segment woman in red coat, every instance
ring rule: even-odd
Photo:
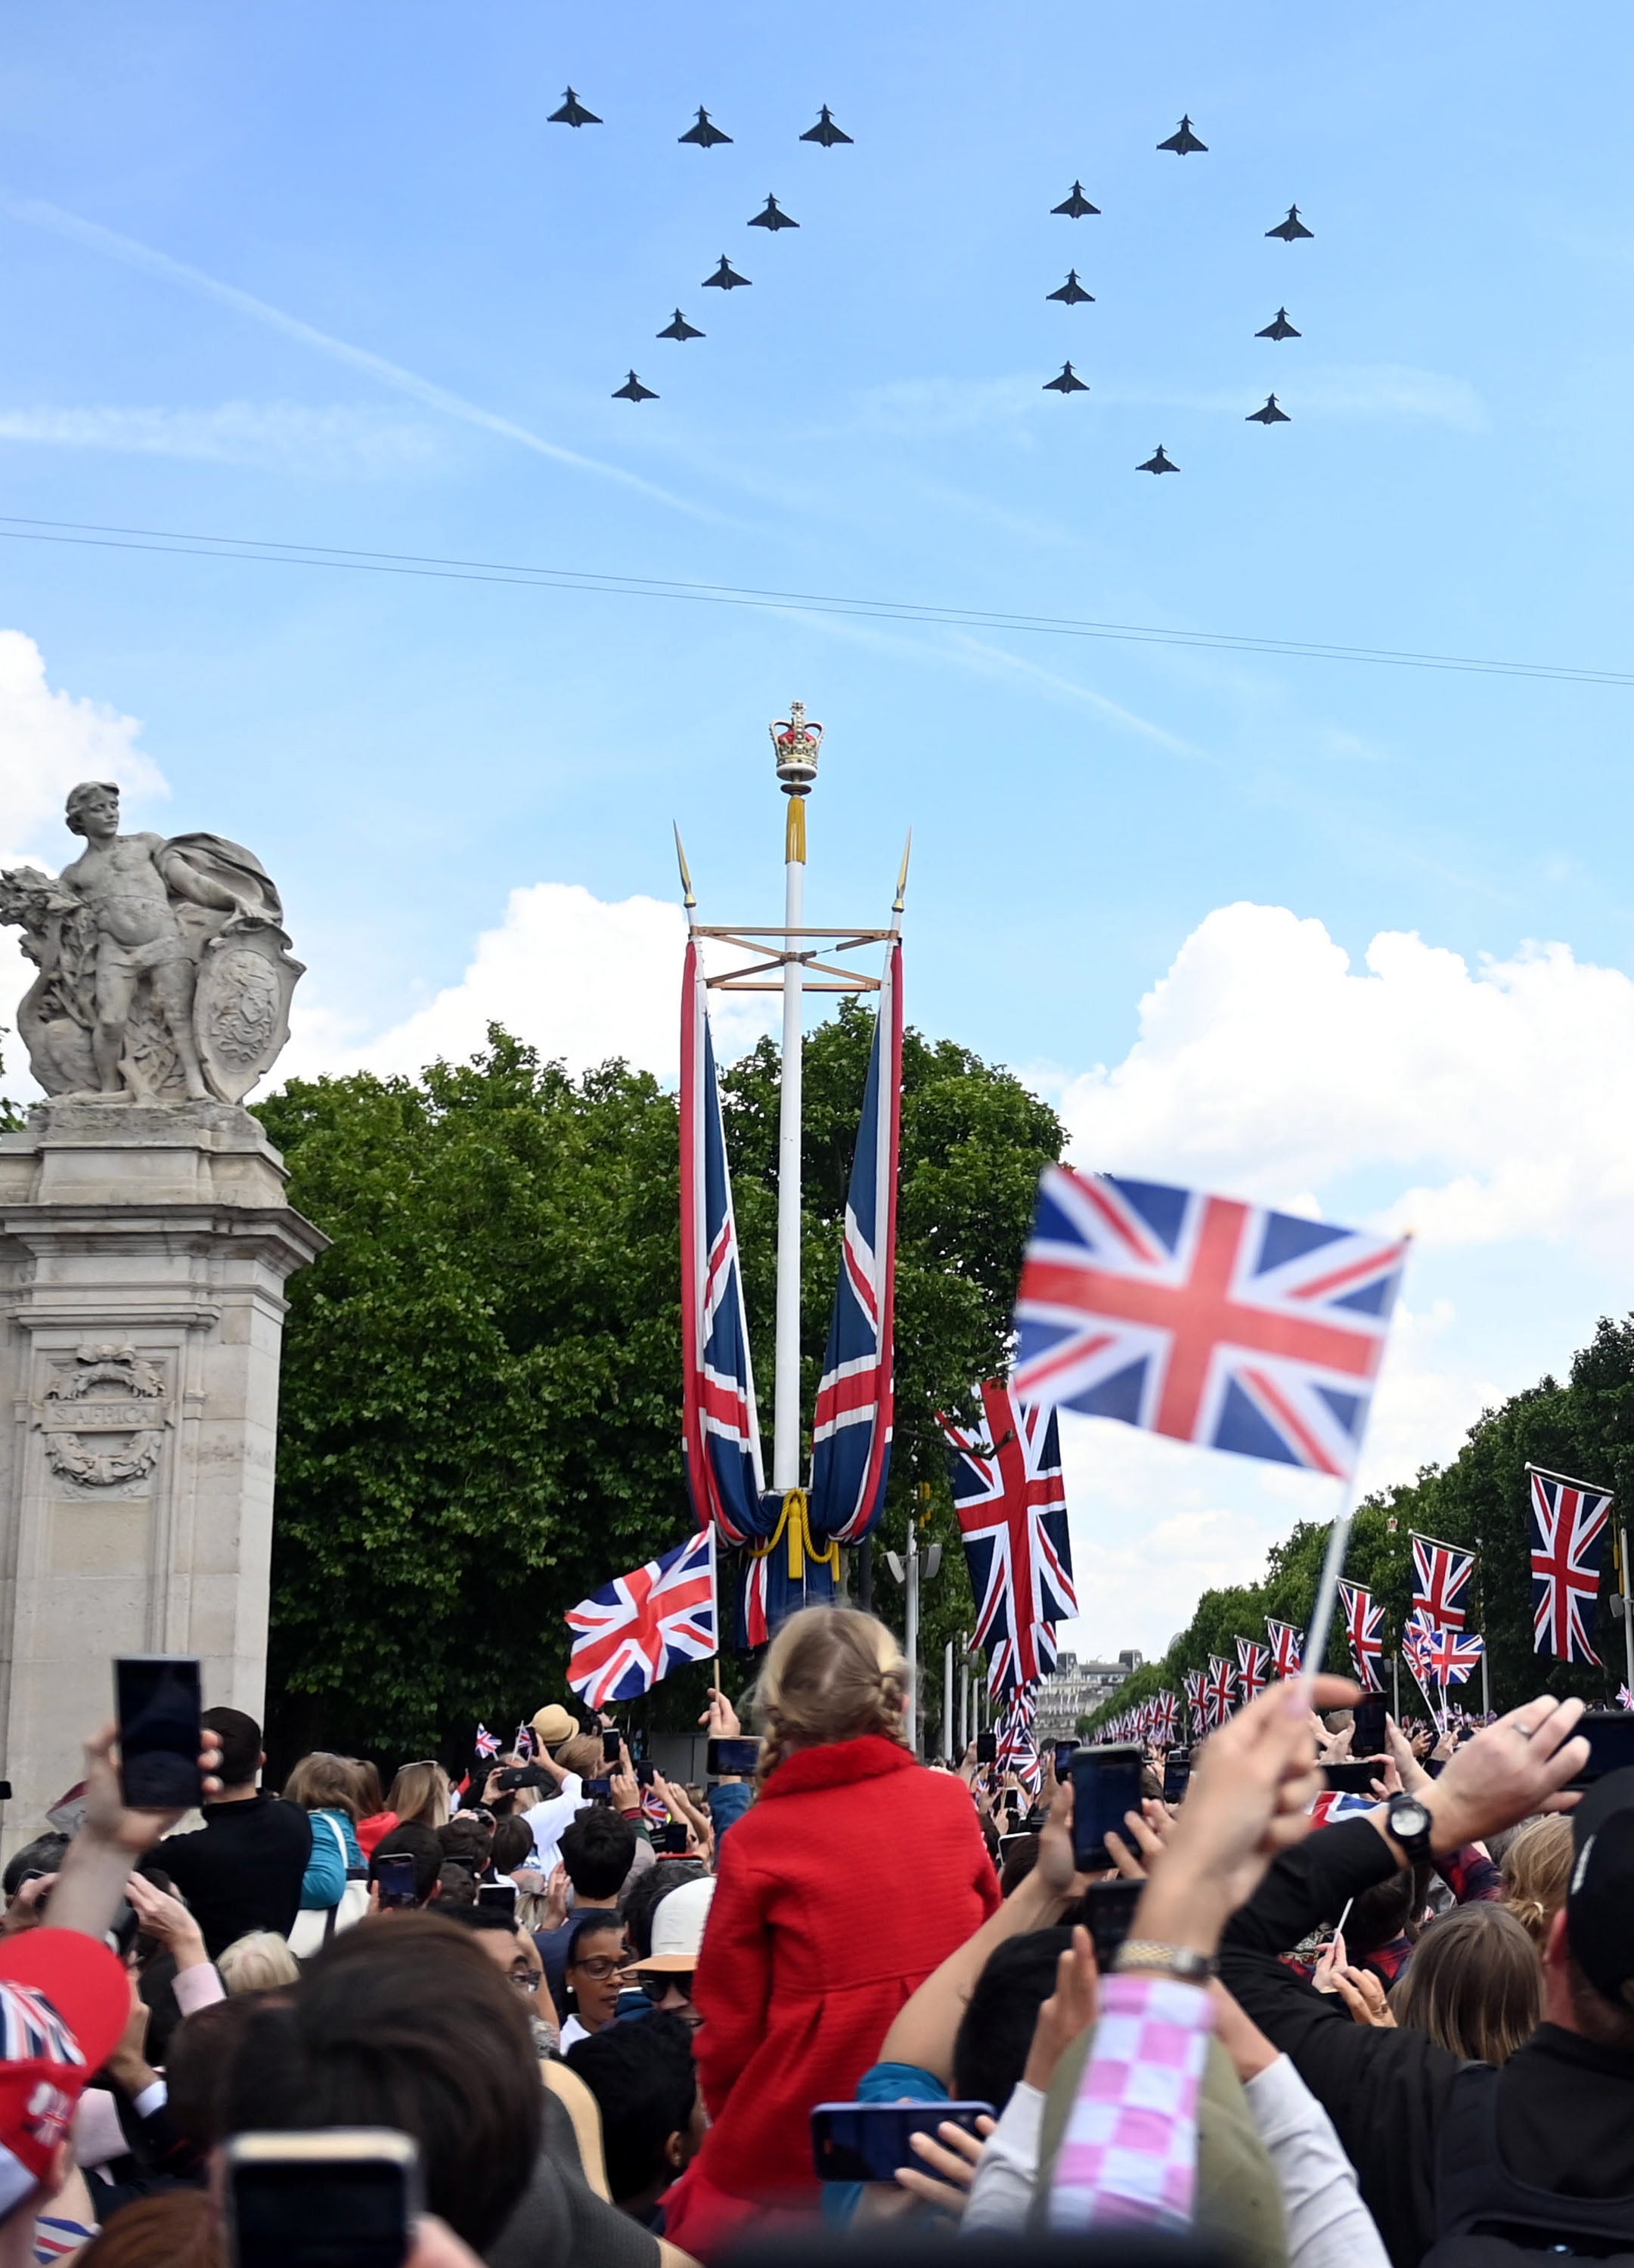
[[[818,2102],[850,2099],[897,2013],[922,1982],[997,1908],[999,1894],[968,1792],[960,1779],[920,1767],[902,1741],[906,1669],[891,1633],[873,1618],[847,1609],[811,1609],[790,1618],[769,1647],[757,1691],[765,1729],[756,1803],[721,1841],[717,1885],[696,1971],[693,1999],[703,2019],[695,2043],[703,2093],[712,2123],[700,2155],[666,2199],[666,2235],[685,2250],[704,2257],[768,2208],[817,2209],[808,2114]]]

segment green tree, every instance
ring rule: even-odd
[[[689,1519],[681,1468],[677,1106],[651,1079],[615,1063],[577,1080],[495,1028],[486,1051],[464,1066],[434,1065],[417,1081],[364,1075],[291,1084],[258,1108],[291,1170],[290,1199],[335,1240],[331,1251],[292,1283],[285,1338],[273,1573],[273,1732],[283,1754],[313,1742],[391,1749],[461,1742],[479,1715],[504,1727],[562,1686],[567,1605],[684,1534]],[[905,1036],[897,1309],[897,1420],[886,1529],[901,1539],[910,1505],[953,1538],[936,1410],[968,1404],[970,1387],[1005,1361],[1011,1305],[1040,1164],[1059,1154],[1059,1122],[1017,1080],[960,1048]],[[825,1341],[873,1018],[850,1004],[807,1038],[805,1070],[803,1407],[809,1418]],[[778,1075],[776,1051],[763,1044],[722,1078],[762,1419],[770,1419]],[[927,1654],[970,1618],[961,1553],[952,1551],[947,1576],[927,1593]],[[658,1689],[653,1722],[682,1722],[698,1708],[696,1672]],[[901,1626],[901,1606],[879,1587],[875,1603]]]
[[[1606,1702],[1625,1674],[1624,1640],[1612,1554],[1607,1550],[1600,1599],[1588,1620],[1602,1667],[1559,1661],[1534,1652],[1527,1465],[1532,1463],[1610,1489],[1622,1499],[1634,1488],[1634,1315],[1622,1322],[1601,1318],[1591,1344],[1575,1356],[1567,1384],[1548,1376],[1482,1417],[1449,1466],[1424,1468],[1413,1482],[1375,1492],[1358,1507],[1347,1552],[1347,1575],[1371,1589],[1384,1609],[1387,1663],[1410,1607],[1414,1580],[1410,1537],[1415,1531],[1478,1553],[1472,1623],[1486,1639],[1493,1706],[1505,1708],[1542,1691]],[[1160,1662],[1150,1664],[1091,1720],[1097,1727],[1128,1704],[1163,1687],[1177,1691],[1185,1671],[1203,1668],[1211,1651],[1233,1657],[1235,1636],[1261,1638],[1267,1615],[1304,1627],[1311,1612],[1329,1533],[1326,1523],[1304,1522],[1272,1550],[1261,1584],[1203,1593],[1192,1619]],[[1325,1667],[1349,1674],[1351,1659],[1337,1616],[1328,1641]],[[1404,1712],[1411,1683],[1402,1675]]]

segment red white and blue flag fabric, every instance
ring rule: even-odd
[[[538,1753],[539,1744],[532,1726],[525,1721],[519,1724],[512,1745],[512,1753],[524,1760],[533,1759]]]
[[[567,1613],[566,1619],[576,1638],[567,1670],[567,1682],[593,1710],[644,1694],[679,1665],[711,1657],[718,1651],[715,1529],[706,1528],[671,1551],[608,1583]]]
[[[1230,1716],[1236,1696],[1236,1671],[1228,1659],[1211,1654],[1203,1688],[1205,1720],[1210,1730],[1217,1730],[1225,1725]]]
[[[1412,1660],[1422,1683],[1445,1687],[1465,1681],[1480,1662],[1484,1651],[1483,1640],[1478,1634],[1435,1624],[1422,1609],[1416,1608],[1402,1632],[1402,1646]]]
[[[1356,1680],[1368,1691],[1382,1690],[1380,1666],[1383,1650],[1384,1608],[1375,1604],[1369,1590],[1343,1580],[1337,1586]]]
[[[1003,1381],[987,1381],[979,1389],[984,1419],[978,1428],[967,1428],[945,1417],[940,1421],[951,1447],[952,1484],[976,1609],[974,1642],[986,1650],[990,1689],[995,1693],[1035,1683],[1056,1662],[1055,1624],[1077,1615],[1067,1512],[1056,1412],[1022,1407]]]
[[[714,1528],[726,1543],[743,1544],[769,1531],[763,1491],[761,1444],[724,1129],[707,1005],[705,980],[696,941],[688,942],[682,988],[681,1096],[681,1273],[683,1346],[683,1428],[688,1487],[699,1525]]]
[[[858,1541],[873,1527],[884,1506],[894,1417],[893,1345],[902,1024],[900,941],[893,939],[888,951],[847,1200],[840,1270],[826,1357],[815,1406],[810,1517],[813,1535],[848,1543]]]
[[[1625,1683],[1619,1687],[1617,1696],[1617,1705],[1626,1712],[1634,1712],[1634,1690]]]
[[[1055,1167],[1044,1169],[1016,1304],[1016,1391],[1028,1403],[1059,1403],[1196,1443],[1347,1477],[1356,1465],[1407,1243],[1187,1189]]]
[[[1589,1635],[1599,1587],[1601,1563],[1613,1495],[1529,1465],[1532,1588],[1535,1622],[1535,1652],[1565,1660],[1600,1664]]]
[[[1270,1658],[1266,1646],[1252,1640],[1237,1638],[1235,1643],[1238,1662],[1238,1675],[1241,1701],[1245,1704],[1254,1699],[1269,1684],[1270,1674]]]
[[[1284,1681],[1298,1676],[1301,1672],[1304,1634],[1290,1624],[1267,1617],[1266,1624],[1275,1680]]]
[[[1016,1689],[997,1725],[996,1763],[1001,1773],[1012,1772],[1035,1793],[1041,1779],[1041,1762],[1034,1730],[1037,1696],[1031,1687]]]
[[[1201,1738],[1207,1727],[1207,1715],[1204,1696],[1205,1675],[1203,1672],[1193,1670],[1183,1674],[1182,1683],[1189,1714],[1191,1736],[1194,1741]]]
[[[1167,1749],[1174,1744],[1179,1716],[1179,1704],[1174,1693],[1165,1690],[1159,1692],[1153,1698],[1151,1736],[1153,1745]]]
[[[490,1733],[485,1726],[479,1723],[476,1729],[475,1743],[475,1753],[479,1759],[489,1758],[500,1753],[503,1745],[499,1737]]]
[[[1460,1631],[1467,1626],[1468,1606],[1467,1594],[1476,1562],[1476,1555],[1414,1533],[1410,1538],[1415,1568],[1414,1611],[1421,1611],[1428,1622],[1438,1628]]]

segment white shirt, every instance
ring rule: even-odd
[[[566,1774],[559,1795],[544,1800],[523,1815],[534,1837],[533,1865],[548,1877],[558,1862],[560,1836],[584,1806],[583,1784],[578,1775]]]
[[[576,2014],[568,2015],[561,2029],[558,2051],[563,2055],[579,2040],[592,2036]]]

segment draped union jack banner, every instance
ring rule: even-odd
[[[1268,1617],[1266,1624],[1275,1678],[1278,1681],[1285,1681],[1299,1675],[1302,1665],[1304,1634],[1291,1624]]]
[[[1600,1660],[1592,1645],[1588,1628],[1598,1593],[1603,1541],[1613,1501],[1611,1494],[1528,1465],[1530,1485],[1531,1565],[1535,1619],[1535,1652],[1597,1665]]]
[[[1236,1672],[1228,1659],[1211,1654],[1203,1688],[1205,1720],[1210,1730],[1216,1730],[1225,1725],[1230,1716],[1235,1697]]]
[[[1034,1793],[1041,1780],[1041,1762],[1034,1730],[1037,1695],[1032,1687],[1020,1687],[1014,1691],[997,1726],[996,1763],[1000,1773],[1012,1772]]]
[[[725,1542],[739,1545],[769,1531],[742,1282],[703,971],[696,941],[688,941],[683,971],[681,1092],[681,1280],[684,1344],[683,1427],[688,1487],[699,1526],[713,1526]]]
[[[1205,1675],[1203,1671],[1184,1672],[1182,1683],[1189,1713],[1191,1736],[1194,1741],[1200,1738],[1208,1727],[1204,1695]]]
[[[1017,1300],[1016,1388],[1027,1401],[1061,1403],[1184,1440],[1343,1476],[1355,1466],[1405,1255],[1406,1243],[1189,1190],[1054,1167],[1044,1171]]]
[[[1338,1588],[1355,1676],[1365,1690],[1378,1691],[1383,1690],[1379,1667],[1382,1656],[1384,1609],[1374,1603],[1370,1590],[1341,1580]]]
[[[1247,1704],[1264,1690],[1270,1680],[1270,1656],[1267,1647],[1255,1641],[1236,1638],[1235,1643],[1238,1662],[1238,1676],[1242,1703]]]
[[[640,1696],[683,1662],[709,1659],[718,1652],[715,1529],[711,1527],[700,1531],[674,1550],[601,1587],[565,1616],[570,1628],[578,1634],[569,1662],[566,1681],[593,1709]]]
[[[810,1513],[814,1534],[850,1543],[871,1530],[883,1508],[894,1420],[893,1344],[902,1021],[900,941],[894,939],[888,948],[846,1209],[841,1264],[826,1358],[815,1405]]]
[[[1410,1536],[1415,1570],[1414,1610],[1422,1610],[1430,1624],[1444,1630],[1461,1631],[1467,1625],[1468,1602],[1466,1595],[1476,1563],[1476,1555],[1414,1533]]]
[[[980,1388],[984,1422],[980,1429],[965,1429],[945,1417],[940,1421],[951,1447],[953,1491],[976,1606],[975,1643],[986,1650],[990,1690],[997,1692],[1034,1683],[1056,1663],[1055,1624],[1076,1615],[1068,1519],[1056,1412],[1022,1407],[1005,1382],[989,1380]]]
[[[1167,1749],[1174,1744],[1178,1721],[1179,1704],[1175,1696],[1165,1689],[1155,1696],[1152,1703],[1152,1737],[1153,1745]]]

